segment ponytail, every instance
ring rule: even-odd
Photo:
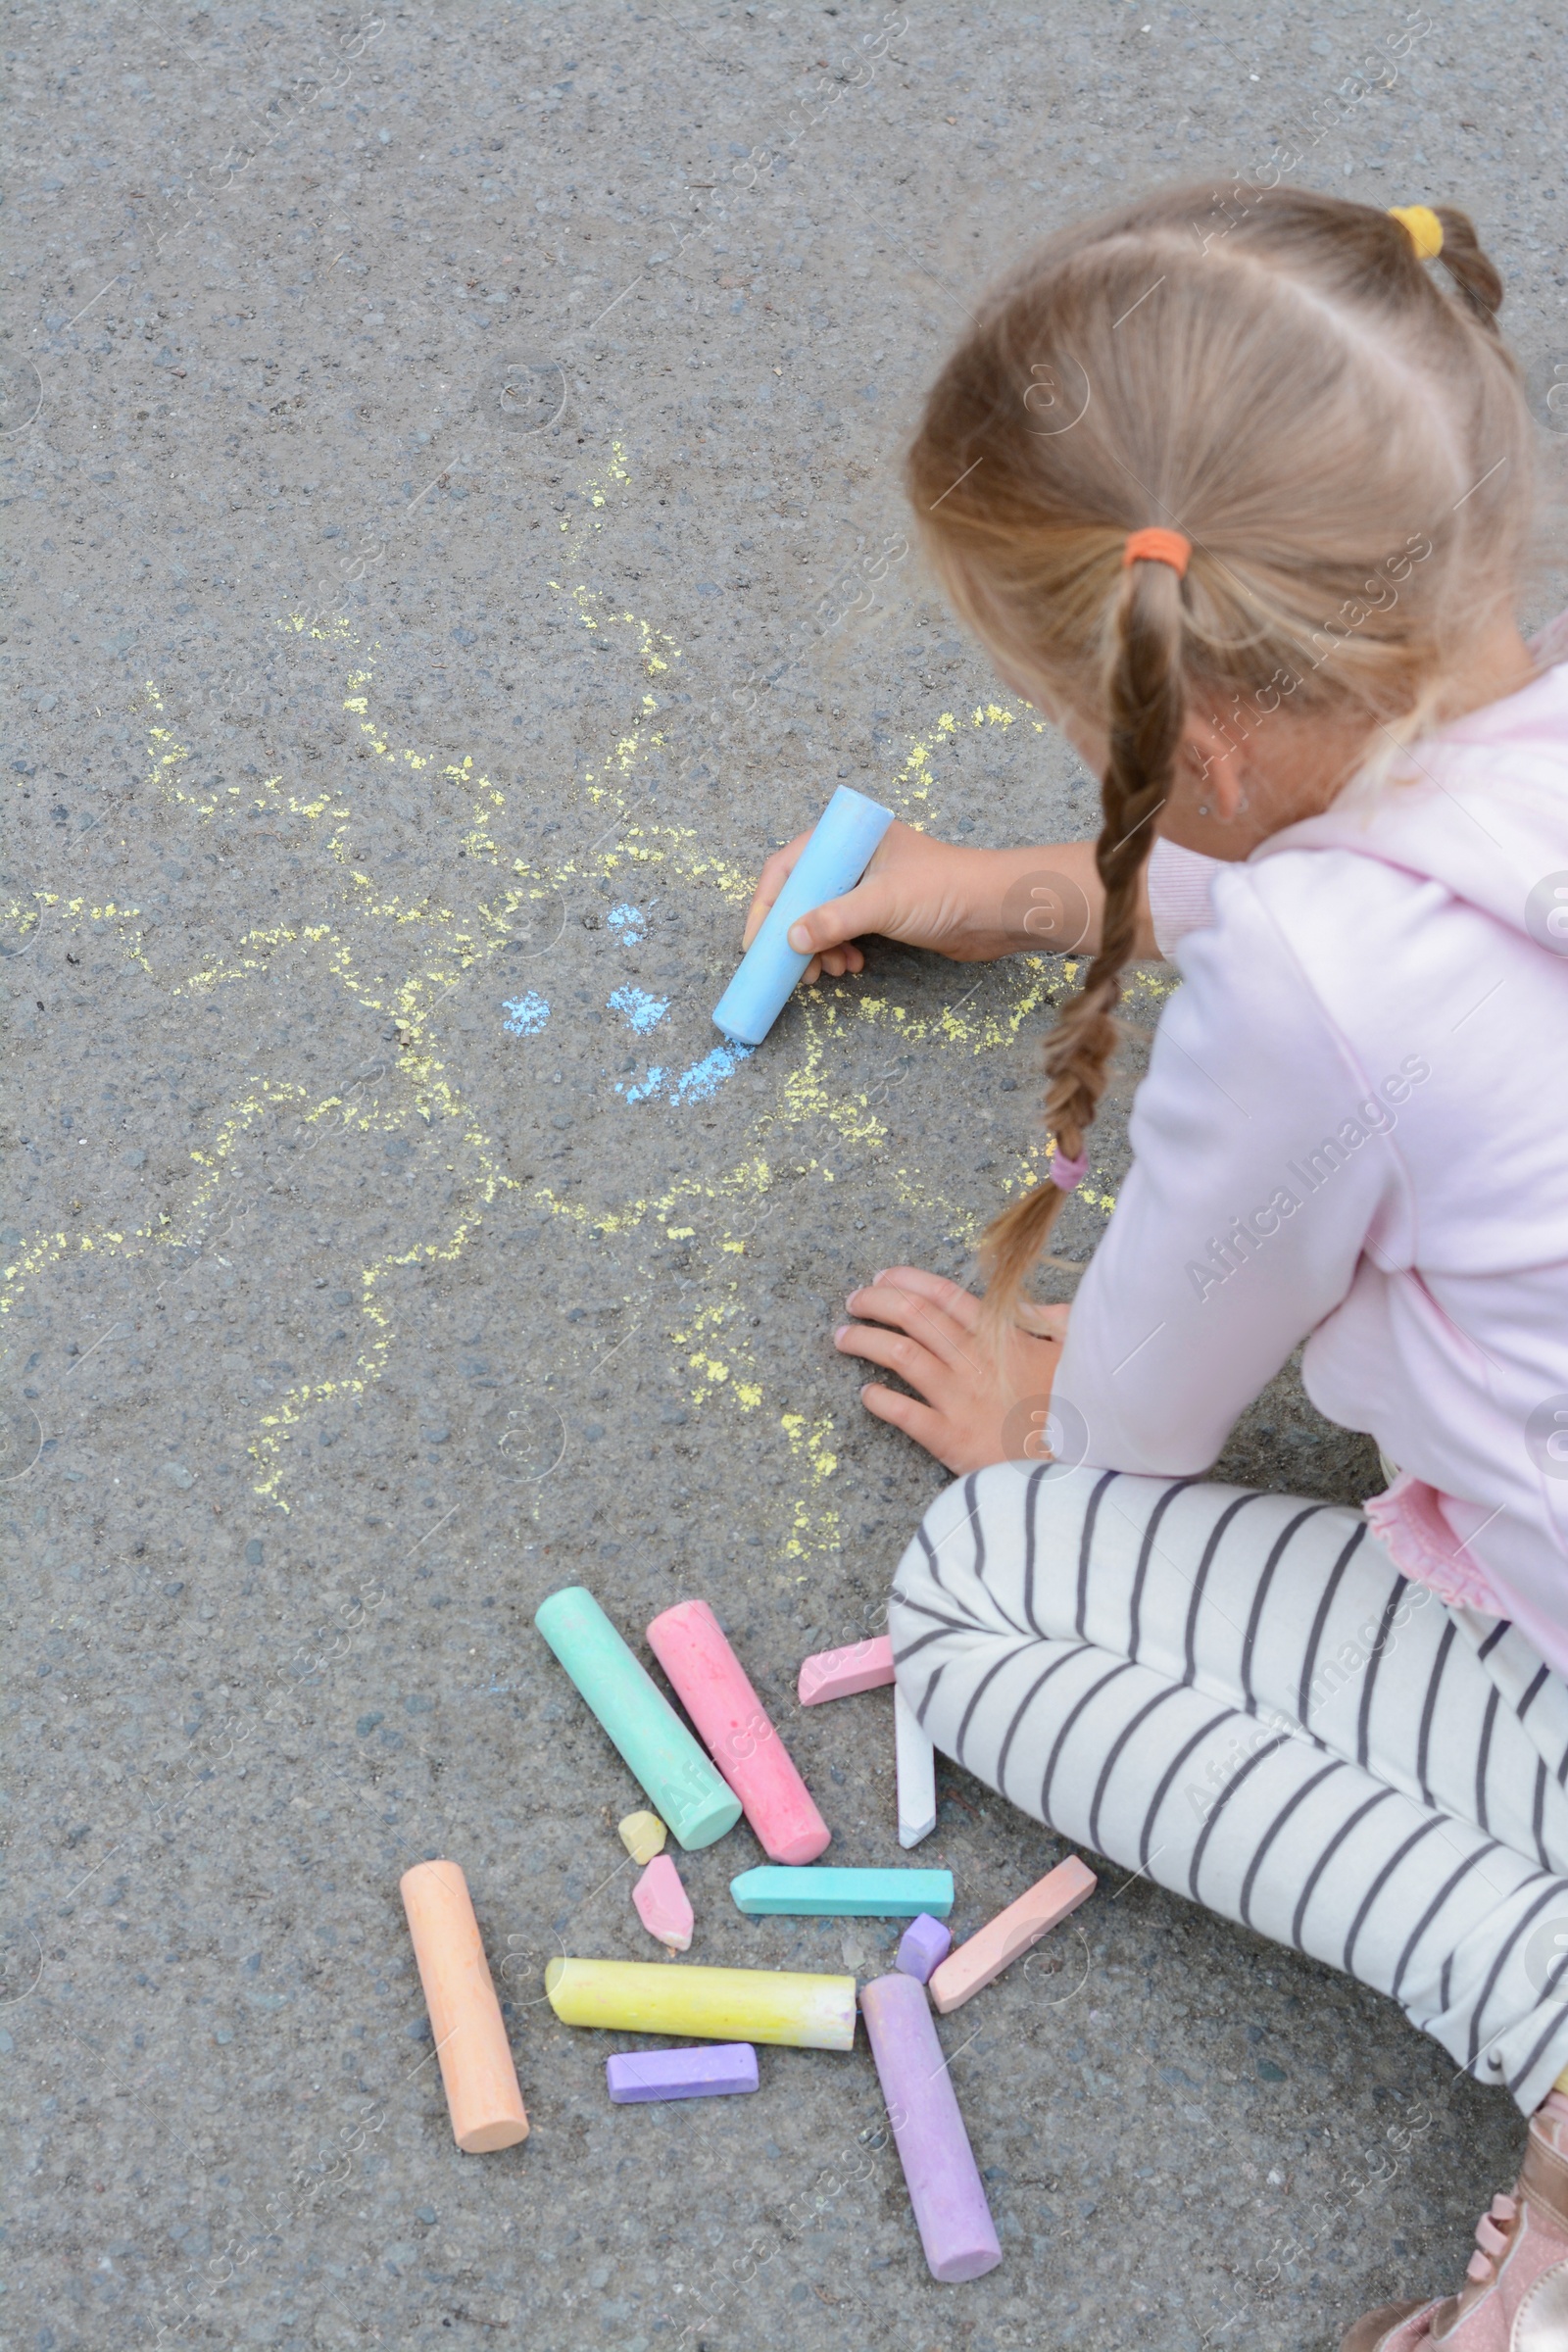
[[[1433,208],[1443,229],[1444,241],[1440,259],[1469,313],[1495,337],[1499,332],[1496,321],[1504,294],[1499,272],[1480,245],[1473,222],[1464,212],[1446,206]]]

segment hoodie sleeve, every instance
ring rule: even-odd
[[[1091,1466],[1168,1475],[1197,1474],[1214,1461],[1235,1420],[1307,1335],[1347,1295],[1363,1250],[1406,1246],[1409,1191],[1391,1132],[1400,1074],[1362,1072],[1285,942],[1252,876],[1236,867],[1214,880],[1217,923],[1187,933],[1175,956],[1185,981],[1166,1006],[1129,1125],[1135,1162],[1075,1300],[1053,1398],[1065,1443]]]

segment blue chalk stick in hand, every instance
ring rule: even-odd
[[[811,959],[789,946],[788,929],[802,916],[854,888],[863,875],[876,848],[894,819],[891,810],[843,785],[834,794],[711,1017],[722,1032],[736,1043],[755,1048],[762,1042]]]
[[[745,2043],[621,2053],[607,2059],[609,2094],[612,2103],[635,2103],[753,2092],[760,2086],[756,2048]]]

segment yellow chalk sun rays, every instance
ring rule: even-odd
[[[261,1076],[224,1113],[208,1148],[190,1155],[201,1174],[184,1213],[127,1237],[109,1228],[77,1240],[79,1250],[172,1249],[201,1230],[241,1140],[288,1106],[306,1131],[368,1134],[400,1126],[411,1111],[445,1130],[467,1200],[446,1236],[390,1249],[359,1274],[364,1340],[350,1376],[303,1380],[258,1419],[250,1443],[257,1494],[281,1506],[288,1444],[314,1409],[364,1391],[381,1375],[397,1341],[386,1290],[396,1268],[457,1259],[503,1190],[517,1190],[438,1055],[433,1024],[442,1000],[503,948],[527,905],[588,876],[629,883],[656,868],[662,882],[715,891],[738,912],[752,885],[749,873],[705,851],[695,831],[634,813],[625,790],[647,759],[664,746],[657,693],[643,693],[639,717],[579,777],[585,800],[609,820],[593,851],[553,863],[507,854],[507,792],[467,756],[449,763],[416,747],[397,747],[371,711],[376,654],[360,654],[345,623],[308,631],[328,656],[350,656],[344,702],[374,760],[456,787],[471,808],[462,843],[471,875],[506,875],[504,888],[461,914],[439,904],[383,895],[355,864],[348,840],[355,809],[342,791],[301,801],[271,776],[250,806],[300,819],[351,878],[350,909],[335,920],[252,928],[222,959],[181,976],[171,993],[196,996],[263,980],[278,956],[308,956],[358,1004],[397,1023],[393,1108]],[[647,1228],[697,1245],[707,1264],[698,1301],[667,1333],[696,1410],[719,1401],[775,1423],[804,1483],[790,1500],[786,1554],[797,1559],[837,1544],[837,1518],[825,1492],[835,1472],[832,1415],[804,1413],[778,1397],[743,1328],[738,1268],[775,1186],[774,1170],[760,1146],[789,1148],[792,1172],[828,1185],[840,1181],[845,1160],[881,1157],[890,1132],[874,1107],[878,1084],[858,1090],[833,1078],[852,1031],[867,1024],[902,1051],[991,1053],[1008,1047],[1046,996],[1045,961],[1026,957],[1005,968],[1005,1006],[967,1014],[961,1004],[930,1017],[841,983],[803,996],[800,1056],[756,1121],[749,1155],[722,1174],[681,1177],[655,1198],[590,1205],[533,1187],[538,1206],[601,1239]],[[201,826],[244,804],[237,787],[192,795],[179,781],[190,753],[169,725],[158,686],[146,686],[151,782]],[[642,673],[655,684],[682,656],[667,634],[579,586],[564,591],[585,630],[627,631]],[[934,779],[930,760],[960,723],[946,712],[925,738],[915,739],[889,796],[918,824]],[[37,908],[113,928],[129,958],[150,972],[138,909],[37,894]],[[69,1245],[64,1235],[40,1235],[5,1273],[0,1311]],[[906,1203],[944,1208],[950,1228],[973,1232],[969,1208],[932,1200],[917,1178],[902,1167],[893,1173]],[[1034,1181],[1035,1155],[1017,1154],[1004,1190]],[[974,713],[969,725],[1012,725],[1015,715],[994,705]]]

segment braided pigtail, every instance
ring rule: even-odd
[[[1095,858],[1105,893],[1101,945],[1079,993],[1066,1007],[1046,1041],[1047,1117],[1058,1154],[1070,1161],[1082,1156],[1118,1041],[1117,1014],[1124,973],[1137,942],[1140,875],[1153,842],[1153,818],[1169,795],[1187,712],[1182,662],[1183,593],[1181,577],[1167,562],[1140,559],[1122,569],[1106,687],[1110,751],[1102,787],[1103,823]],[[1018,1298],[1066,1197],[1064,1190],[1050,1178],[1014,1202],[991,1224],[980,1247],[986,1289],[983,1322],[996,1343],[1014,1319]]]

